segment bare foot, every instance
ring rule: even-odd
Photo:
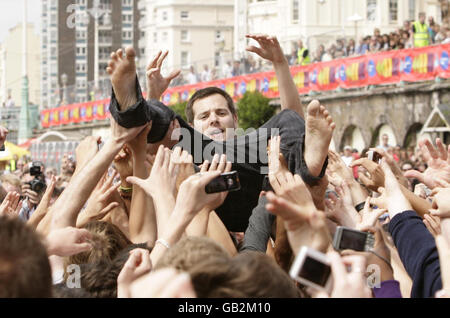
[[[309,104],[307,109],[305,143],[305,151],[304,158],[311,175],[315,176],[319,176],[321,172],[326,159],[333,132],[336,126],[327,110],[326,110],[316,99]]]
[[[127,47],[125,51],[125,57],[122,48],[111,54],[111,58],[108,64],[107,72],[110,76],[115,95],[120,106],[120,111],[124,111],[133,105],[137,103],[135,84],[136,86],[136,67],[135,63],[136,51],[131,47]]]

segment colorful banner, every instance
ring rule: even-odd
[[[413,82],[431,80],[437,78],[450,78],[450,69],[449,60],[450,44],[413,49],[390,51],[302,66],[291,67],[292,76],[300,94],[306,94],[312,91],[327,91],[341,88],[346,89],[364,87],[370,85],[392,84],[400,82]],[[270,98],[279,98],[278,82],[273,71],[262,73],[252,74],[192,85],[169,88],[162,97],[163,104],[170,105],[187,101],[197,90],[212,86],[220,87],[237,100],[248,91],[258,91]],[[109,100],[64,106],[58,108],[42,111],[41,116],[42,127],[45,128],[75,123],[83,123],[109,118]]]

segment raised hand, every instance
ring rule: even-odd
[[[114,196],[120,184],[120,183],[113,184],[114,180],[117,175],[113,174],[110,176],[108,178],[106,172],[105,174],[100,182],[100,186],[99,186],[94,190],[89,199],[85,210],[79,214],[77,222],[77,226],[81,227],[90,222],[90,221],[99,220],[109,213],[115,208],[119,206],[119,202],[113,202]]]
[[[378,153],[381,157],[386,158],[387,164],[391,167],[392,171],[402,185],[408,188],[409,184],[401,169],[395,160],[393,156],[383,149],[379,148],[371,148],[368,150]]]
[[[441,234],[442,235],[440,218],[436,216],[428,215],[430,214],[426,214],[424,215],[424,219],[423,221],[425,225],[431,234],[435,237]]]
[[[246,35],[246,37],[257,41],[260,47],[250,46],[246,50],[257,54],[261,57],[274,63],[274,64],[287,63],[286,59],[279,43],[276,37],[271,37],[267,35]]]
[[[372,209],[370,206],[370,201],[370,197],[366,199],[366,200],[364,208],[359,214],[360,218],[360,221],[355,228],[361,231],[366,228],[370,228],[375,226],[380,216],[387,212],[387,210],[385,209]]]
[[[437,298],[450,298],[450,245],[446,238],[442,235],[438,235],[435,239],[436,240],[436,244],[439,254],[440,267],[441,271],[442,285],[443,289],[435,294]]]
[[[121,271],[117,279],[117,294],[118,298],[131,298],[130,286],[134,281],[146,274],[150,272],[152,268],[149,251],[145,249],[135,249],[131,251],[128,259]]]
[[[169,86],[172,80],[179,76],[182,70],[175,70],[170,73],[166,78],[161,75],[161,67],[169,52],[162,53],[160,50],[159,52],[152,61],[148,65],[146,74],[147,76],[147,86],[150,99],[155,99],[159,100],[165,91]]]
[[[366,260],[364,257],[355,255],[351,256],[345,256],[341,258],[335,251],[329,251],[328,256],[331,263],[333,279],[333,290],[331,296],[333,298],[371,298],[372,294],[370,289],[367,285],[365,276],[366,270]]]
[[[431,189],[439,186],[436,180],[442,179],[445,182],[450,182],[450,158],[449,154],[450,150],[450,145],[447,150],[446,150],[441,140],[437,137],[436,142],[437,147],[435,148],[429,140],[422,140],[419,142],[419,146],[423,154],[425,159],[428,166],[424,173],[414,170],[406,171],[404,175],[408,178],[414,178],[418,179],[422,183],[423,183]]]
[[[385,178],[383,170],[379,165],[372,161],[367,158],[361,158],[351,163],[351,167],[360,166],[364,167],[368,172],[369,176],[360,173],[359,178],[367,187],[373,191],[377,191],[378,188],[384,186]]]
[[[388,210],[391,220],[398,214],[407,211],[412,210],[412,206],[403,193],[401,189],[400,185],[398,181],[392,172],[390,166],[386,163],[386,159],[382,158],[381,167],[383,171],[385,178],[385,190],[384,192],[386,200],[386,207]]]
[[[329,150],[328,155],[328,165],[327,169],[329,170],[332,175],[336,175],[340,177],[342,179],[347,181],[348,182],[352,181],[354,178],[353,174],[351,169],[347,167],[339,155],[335,152],[331,150]]]
[[[101,137],[88,136],[82,141],[80,143],[75,150],[77,163],[76,168],[76,172],[80,171],[85,165],[95,157],[99,150],[99,145],[101,142]]]
[[[19,214],[20,210],[22,206],[22,202],[20,199],[20,194],[16,192],[9,192],[3,201],[0,206],[0,216],[4,216],[17,217]]]
[[[66,257],[78,254],[84,252],[89,251],[92,247],[90,241],[92,238],[92,234],[88,230],[84,229],[79,229],[71,227],[64,228],[51,231],[47,238],[47,250],[49,255],[56,255],[62,257]]]
[[[282,218],[286,228],[289,242],[294,253],[297,254],[302,246],[308,246],[320,251],[325,252],[329,246],[331,238],[329,236],[328,229],[325,222],[325,215],[323,212],[316,210],[311,198],[311,202],[302,206],[289,201],[269,191],[266,195],[269,202],[266,206],[266,209],[270,212]],[[307,190],[305,185],[305,190]]]
[[[161,145],[158,150],[150,175],[147,179],[143,179],[135,177],[128,177],[127,182],[138,186],[144,190],[148,195],[152,196],[154,200],[160,200],[165,198],[169,195],[174,197],[176,192],[175,184],[178,172],[178,168],[171,159],[171,154],[169,149],[165,148]]]
[[[432,193],[433,198],[433,202],[432,206],[433,210],[429,210],[433,216],[437,216],[441,218],[449,218],[450,216],[450,188],[435,188]]]
[[[176,184],[177,190],[182,182],[191,176],[195,174],[195,171],[193,161],[193,157],[186,150],[182,151],[181,147],[176,147],[172,154],[171,159],[175,165],[178,165],[179,169]]]
[[[190,215],[194,215],[206,207],[208,207],[213,210],[222,204],[226,196],[222,193],[207,194],[205,190],[206,185],[221,174],[221,172],[217,170],[209,172],[199,173],[190,177],[183,182],[180,187],[177,195],[175,210],[185,211]]]
[[[127,177],[132,176],[133,176],[133,168],[132,155],[131,151],[127,145],[125,145],[119,153],[114,159],[114,165],[116,169],[120,176],[121,180],[125,181]]]
[[[326,209],[326,216],[330,219],[343,226],[351,228],[355,228],[360,221],[360,217],[358,213],[354,207],[349,188],[344,182],[342,185],[336,188],[337,193],[339,197],[331,192],[328,197],[325,201]]]

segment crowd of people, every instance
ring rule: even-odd
[[[430,45],[450,43],[450,26],[446,25],[440,25],[435,22],[433,17],[428,17],[428,22],[425,13],[420,13],[418,21],[412,21],[408,20],[404,21],[403,26],[395,31],[388,33],[382,33],[379,28],[375,28],[373,34],[361,37],[360,40],[340,38],[326,48],[322,43],[316,50],[308,50],[302,41],[298,41],[298,48],[292,52],[289,58],[291,65],[305,65],[311,63],[325,62],[337,59],[394,50],[407,49],[426,46]]]
[[[91,135],[78,144],[74,160],[64,157],[62,174],[36,163],[17,167],[17,171],[4,172],[2,178],[0,216],[0,297],[151,298],[161,297],[176,298],[299,298],[322,297],[345,298],[450,297],[450,234],[448,225],[450,214],[450,153],[438,138],[434,147],[428,140],[419,142],[419,151],[407,159],[426,164],[421,171],[398,166],[402,151],[379,148],[373,150],[382,157],[381,162],[365,156],[347,163],[339,155],[329,149],[335,125],[326,107],[314,100],[304,109],[289,69],[289,63],[275,37],[249,35],[260,45],[247,48],[250,52],[272,63],[279,82],[282,111],[249,135],[237,136],[238,116],[232,98],[223,90],[211,87],[197,91],[190,99],[186,108],[187,122],[159,101],[176,74],[161,76],[161,67],[167,55],[160,53],[150,62],[147,83],[149,99],[144,99],[136,76],[135,51],[132,47],[112,53],[107,69],[112,85],[110,138],[105,140]],[[339,225],[374,236],[374,245],[366,250],[354,248],[341,251],[332,242]],[[319,271],[321,265],[292,272],[306,247],[324,261],[328,284],[307,275]],[[7,138],[7,129],[0,129],[0,144]],[[423,190],[420,194],[412,187],[414,178]],[[357,176],[350,169],[357,168]]]

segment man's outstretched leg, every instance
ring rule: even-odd
[[[328,155],[329,146],[331,141],[332,135],[336,125],[333,121],[329,113],[318,101],[314,100],[308,105],[306,117],[305,137],[304,156],[305,162],[311,175],[314,176],[319,176],[323,168],[326,159]]]
[[[108,64],[107,72],[110,76],[113,89],[109,110],[112,116],[120,126],[127,128],[137,127],[147,124],[151,119],[152,123],[152,128],[147,138],[148,142],[153,144],[161,141],[165,137],[170,125],[175,118],[175,113],[169,108],[157,100],[153,100],[145,101],[142,95],[141,89],[137,79],[135,60],[136,55],[135,51],[131,46],[125,49],[125,56],[122,49],[111,54],[111,58]]]
[[[132,106],[137,103],[136,90],[135,91],[136,83],[136,69],[135,60],[136,54],[134,48],[128,47],[125,51],[125,57],[121,48],[118,51],[111,54],[111,58],[108,64],[107,72],[111,77],[111,81],[113,89],[119,105],[119,111],[125,111]]]

